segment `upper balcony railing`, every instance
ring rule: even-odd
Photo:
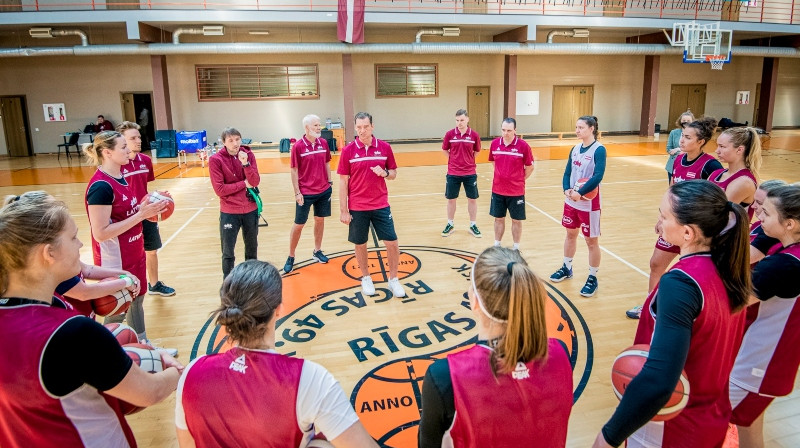
[[[682,20],[720,20],[746,22],[786,24],[800,24],[800,0],[751,0],[747,1],[701,0],[513,0],[509,1],[429,0],[366,0],[366,12],[453,13],[480,14],[508,14],[599,17],[654,18]],[[107,10],[149,9],[156,10],[231,10],[308,11],[323,12],[336,10],[338,1],[331,0],[139,0],[0,0],[0,12],[40,11]]]

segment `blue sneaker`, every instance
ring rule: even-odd
[[[560,268],[550,276],[550,281],[555,282],[560,282],[566,279],[569,279],[573,277],[573,273],[572,269],[568,269],[565,264],[561,266],[563,267]]]
[[[175,295],[175,289],[167,286],[163,282],[159,281],[152,285],[148,284],[148,293],[151,295],[171,296]]]
[[[312,254],[312,258],[316,261],[322,264],[324,264],[328,263],[329,259],[321,250],[317,250],[319,251],[314,251]]]
[[[598,287],[598,282],[596,277],[592,275],[589,275],[583,288],[581,289],[580,294],[585,297],[590,297],[594,295]]]
[[[291,257],[288,257],[283,269],[284,269],[284,273],[287,274],[293,270],[293,266],[295,259],[296,258],[289,256]]]
[[[641,314],[643,307],[642,305],[638,305],[629,310],[626,311],[626,316],[631,319],[640,319]]]

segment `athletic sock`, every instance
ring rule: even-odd
[[[515,250],[519,250],[519,243],[513,243],[512,249]]]
[[[476,225],[476,221],[470,221],[470,226],[474,226]]]
[[[501,244],[501,242],[497,240],[495,240],[494,245],[495,246],[500,246]]]
[[[567,268],[568,269],[572,269],[572,266],[573,258],[564,257],[564,264]]]
[[[590,267],[589,270],[589,275],[594,276],[596,277],[599,269],[599,267]]]
[[[454,225],[454,220],[448,220],[448,224],[452,226]]]

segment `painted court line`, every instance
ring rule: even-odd
[[[168,240],[163,243],[161,248],[156,252],[159,253],[172,241],[205,209],[205,207],[201,208],[191,217],[177,230],[172,234]]]

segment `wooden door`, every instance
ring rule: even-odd
[[[137,116],[135,111],[134,98],[134,93],[121,93],[121,101],[123,116],[123,121],[137,122]]]
[[[552,132],[572,132],[575,128],[575,124],[578,118],[585,115],[592,115],[593,111],[593,86],[554,86],[551,125]]]
[[[486,141],[490,136],[490,86],[468,86],[467,111],[470,118],[469,126],[478,133],[481,138]]]
[[[2,113],[3,126],[8,154],[15,157],[26,157],[32,155],[28,134],[24,103],[24,98],[19,96],[13,97],[4,97],[0,98],[0,113]],[[54,145],[60,143],[55,141]]]
[[[751,122],[751,126],[757,126],[757,122],[759,110],[761,83],[757,83],[754,94],[751,99],[751,103],[754,107],[753,117]]]
[[[704,113],[706,90],[706,85],[671,85],[669,114],[668,121],[670,130],[679,116],[688,110],[697,118],[702,117]]]

